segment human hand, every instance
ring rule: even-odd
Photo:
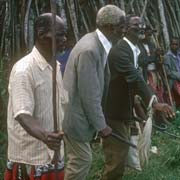
[[[168,118],[174,118],[175,117],[175,113],[172,108],[172,107],[165,103],[160,103],[157,102],[153,103],[153,108],[158,111],[165,113],[165,116]]]
[[[99,132],[100,136],[104,138],[111,135],[112,131],[111,127],[107,126]]]
[[[63,132],[53,133],[55,132],[46,132],[45,138],[43,142],[52,150],[56,151],[60,148],[60,144],[64,134]]]

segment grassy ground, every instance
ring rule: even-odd
[[[0,180],[3,180],[4,168],[5,168],[6,160],[6,156],[7,142],[7,136],[5,132],[0,131]]]
[[[125,174],[123,180],[180,180],[180,139],[176,139],[165,134],[159,132],[155,132],[152,139],[152,144],[153,146],[157,146],[158,150],[158,154],[151,154],[149,164],[140,172],[128,169]],[[103,155],[101,146],[97,144],[95,144],[94,146],[93,144],[94,152],[94,157],[93,164],[88,180],[100,180],[102,175],[104,158]],[[178,115],[177,118],[168,129],[168,131],[172,132],[179,136],[180,136],[180,115]]]
[[[137,172],[133,170],[128,170],[125,175],[123,180],[180,180],[180,139],[176,139],[169,136],[165,134],[159,133],[161,132],[156,132],[153,136],[152,140],[152,144],[153,146],[157,146],[158,150],[158,154],[151,154],[150,161],[148,165],[144,168],[142,172]],[[104,158],[102,148],[99,144],[93,144],[94,153],[93,156],[93,163],[90,174],[89,175],[87,179],[88,180],[100,180],[102,175],[102,173],[104,166]],[[7,136],[5,132],[0,131],[0,180],[3,180],[3,175],[5,166],[6,158],[7,140]],[[180,116],[179,114],[177,118],[168,129],[171,132],[175,133],[175,134],[180,136]]]

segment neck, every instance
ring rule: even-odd
[[[127,34],[126,36],[128,39],[129,40],[135,45],[138,43],[138,38],[136,38],[133,36]]]
[[[172,51],[173,54],[177,56],[177,51]]]
[[[102,27],[98,27],[98,28],[106,38],[110,41],[111,41],[109,34],[106,30],[106,29]]]
[[[43,57],[44,57],[48,64],[49,63],[51,65],[53,60],[51,48],[49,49],[45,48],[38,43],[35,44],[35,45],[38,50]]]
[[[147,44],[148,44],[148,40],[146,39],[144,39],[143,38],[142,43]]]

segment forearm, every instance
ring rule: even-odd
[[[20,124],[29,134],[35,138],[40,140],[44,142],[46,141],[47,134],[45,130],[41,128],[39,124],[37,122],[32,116],[25,114],[21,114],[17,116],[16,119]]]

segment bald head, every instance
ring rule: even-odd
[[[100,27],[108,25],[118,25],[120,22],[121,18],[125,16],[125,12],[118,7],[114,5],[107,5],[103,7],[98,11],[96,19],[96,23],[98,27]]]

